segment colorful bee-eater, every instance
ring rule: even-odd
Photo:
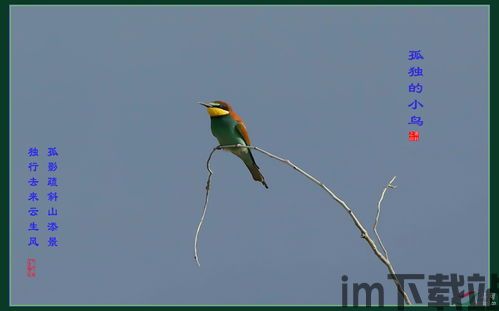
[[[236,145],[238,144],[243,146],[252,145],[244,123],[240,116],[233,110],[230,104],[222,101],[215,101],[207,103],[198,103],[206,107],[211,120],[211,129],[212,133],[217,139],[220,145]],[[268,188],[267,184],[256,163],[250,149],[246,148],[228,148],[228,150],[241,159],[245,164],[249,170],[254,180],[262,183],[267,188]]]

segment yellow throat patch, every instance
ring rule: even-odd
[[[230,114],[229,113],[229,111],[220,108],[214,107],[211,107],[207,108],[208,113],[210,116],[211,117],[216,117],[226,115]]]

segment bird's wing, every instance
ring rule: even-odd
[[[245,125],[241,118],[235,113],[231,111],[231,115],[233,118],[237,123],[236,128],[237,130],[240,134],[245,142],[247,146],[251,145],[251,142]],[[256,167],[257,171],[259,168],[255,161],[255,160],[250,150],[248,150],[251,159],[253,164]],[[259,172],[258,173],[261,175]]]
[[[251,145],[251,142],[245,125],[241,118],[235,113],[233,112],[230,114],[237,123],[236,128],[242,137],[246,144],[247,145]]]
[[[236,126],[236,128],[242,137],[246,144],[247,145],[251,145],[251,142],[249,137],[245,126],[243,122],[238,122]]]

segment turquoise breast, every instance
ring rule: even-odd
[[[244,141],[236,127],[237,123],[236,121],[232,119],[229,115],[225,115],[227,116],[213,117],[211,119],[211,129],[212,133],[218,140],[220,145],[230,145],[239,144],[246,145]]]

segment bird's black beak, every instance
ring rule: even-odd
[[[198,102],[198,104],[202,105],[208,108],[212,107],[212,105],[202,102]]]

